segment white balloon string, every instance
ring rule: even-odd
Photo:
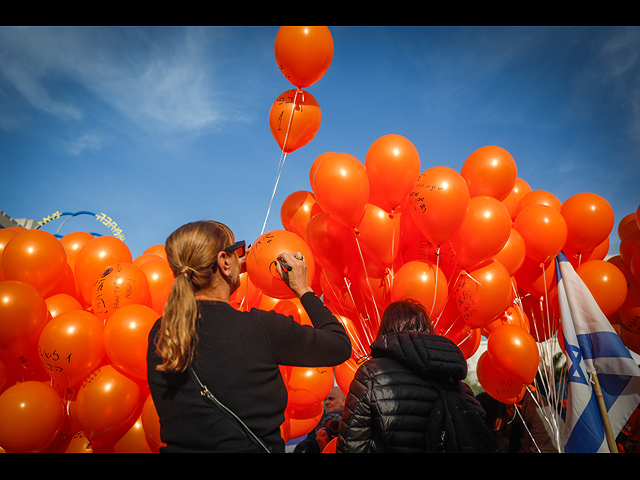
[[[432,306],[430,312],[430,317],[433,313],[435,308],[437,296],[438,284],[439,265],[440,257],[439,253],[440,251],[440,245],[437,245],[436,250],[436,260],[435,279],[434,292]]]
[[[285,135],[285,138],[282,147],[282,151],[271,197],[268,207],[266,215],[260,235],[264,233],[270,212],[277,188],[282,171],[287,155],[285,151],[288,138],[296,105],[298,94],[300,90],[298,88],[294,96],[293,104]]]
[[[360,257],[362,263],[367,284],[370,292],[376,315],[377,320],[379,326],[380,319],[380,315],[374,293],[370,283],[368,272],[366,266],[366,264],[355,229],[354,230],[354,236]]]

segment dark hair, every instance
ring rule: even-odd
[[[379,327],[377,336],[380,337],[389,333],[405,331],[415,331],[421,333],[433,334],[434,330],[428,313],[421,303],[412,299],[405,299],[407,300],[398,301],[391,303],[384,311]]]

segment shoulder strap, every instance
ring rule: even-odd
[[[210,403],[218,408],[224,417],[235,427],[239,430],[252,441],[265,453],[270,453],[270,449],[261,441],[239,417],[216,398],[200,380],[192,367],[190,365],[189,370],[191,377],[200,389],[200,394]]]

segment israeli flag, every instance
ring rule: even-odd
[[[610,451],[607,442],[603,423],[592,384],[592,372],[597,374],[613,435],[617,436],[628,419],[640,402],[640,369],[585,285],[563,253],[556,258],[558,297],[561,315],[562,332],[567,360],[569,388],[564,437],[565,453],[606,453]]]

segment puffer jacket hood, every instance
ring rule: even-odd
[[[410,369],[418,376],[426,379],[448,377],[455,380],[463,380],[467,374],[467,364],[466,359],[460,349],[449,339],[443,336],[420,333],[412,331],[406,331],[388,334],[375,341],[371,346],[371,354],[372,358],[392,357]]]

